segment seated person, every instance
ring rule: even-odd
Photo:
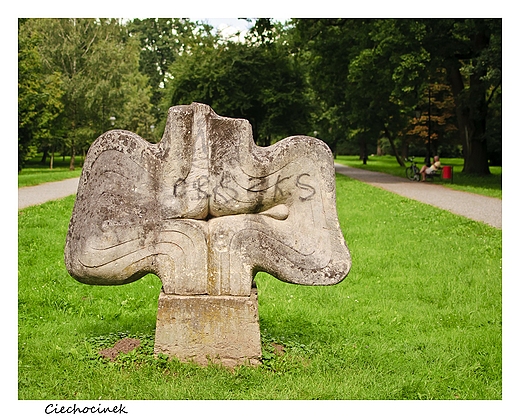
[[[426,179],[426,175],[433,174],[438,170],[440,169],[441,165],[440,161],[439,156],[434,156],[434,162],[429,168],[425,165],[421,168],[420,172],[422,177],[421,181],[425,181]]]

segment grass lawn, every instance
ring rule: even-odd
[[[450,188],[502,199],[502,167],[490,167],[491,175],[486,177],[474,176],[461,173],[464,165],[464,160],[460,158],[441,158],[442,165],[448,165],[453,167],[453,183],[449,180],[438,179],[436,182]],[[405,167],[400,167],[394,156],[370,156],[365,166],[358,156],[339,156],[335,159],[338,163],[357,168],[386,173],[401,177],[405,177]],[[423,164],[422,159],[416,157],[415,162],[420,169]],[[405,166],[411,166],[408,161]]]
[[[256,368],[242,367],[230,370],[217,366],[202,367],[152,356],[158,296],[161,284],[157,277],[150,275],[136,282],[118,287],[88,286],[75,281],[66,272],[63,259],[64,242],[75,196],[18,211],[18,393],[19,399],[95,400],[230,399],[289,400],[341,399],[347,400],[472,399],[498,400],[502,398],[502,312],[501,285],[502,234],[500,230],[338,175],[337,179],[338,215],[353,258],[353,268],[343,283],[328,287],[307,287],[284,283],[266,274],[257,275],[264,364]],[[139,338],[142,344],[136,351],[122,355],[114,362],[101,358],[97,351],[111,346],[123,336]],[[283,345],[286,353],[278,354],[271,343]]]
[[[71,170],[69,169],[71,157],[62,158],[61,156],[54,159],[53,168],[51,171],[49,161],[45,164],[40,164],[41,154],[26,162],[26,166],[18,175],[18,187],[32,186],[48,182],[58,181],[78,177],[80,176],[81,172],[82,157],[75,157],[75,170]]]

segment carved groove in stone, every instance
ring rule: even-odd
[[[165,294],[188,295],[222,295],[249,296],[255,272],[265,271],[286,282],[308,285],[330,285],[340,282],[347,274],[351,265],[350,255],[339,226],[335,202],[335,177],[332,154],[324,143],[314,138],[299,136],[287,138],[269,147],[259,147],[254,144],[248,121],[220,117],[208,106],[194,103],[188,106],[177,106],[170,109],[163,139],[157,144],[151,144],[131,132],[118,130],[105,133],[93,143],[86,158],[66,242],[65,259],[68,272],[79,281],[90,284],[109,285],[129,283],[153,272],[161,278]]]

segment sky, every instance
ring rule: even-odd
[[[253,22],[249,22],[244,19],[234,18],[199,18],[203,21],[207,21],[211,25],[216,28],[222,30],[229,28],[234,31],[235,29],[242,30],[247,30],[252,26]]]
[[[222,33],[224,38],[230,37],[234,37],[237,32],[241,32],[239,38],[243,38],[244,35],[255,22],[249,22],[245,19],[233,18],[194,18],[194,20],[198,20],[206,22]]]
[[[239,39],[243,40],[244,36],[248,31],[254,24],[254,17],[250,22],[243,18],[206,18],[208,17],[201,18],[197,18],[195,17],[191,20],[196,20],[208,23],[216,29],[221,32],[224,38],[234,38],[239,31],[240,33]],[[279,21],[284,21],[288,20],[288,18],[273,18]]]

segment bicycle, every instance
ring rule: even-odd
[[[406,160],[411,162],[411,166],[407,167],[405,173],[406,171],[406,176],[409,180],[414,181],[420,181],[420,171],[416,164],[414,160],[415,157],[411,157]]]

